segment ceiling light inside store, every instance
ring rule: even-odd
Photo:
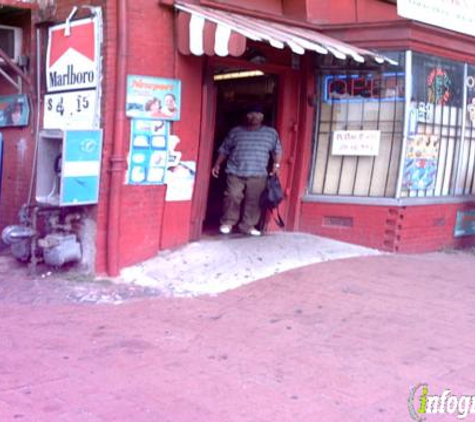
[[[240,71],[228,73],[214,75],[214,79],[215,81],[224,80],[235,79],[251,77],[263,76],[264,72],[257,70],[254,70],[250,71]]]

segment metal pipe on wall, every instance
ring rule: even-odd
[[[128,49],[127,40],[127,0],[117,0],[117,20],[116,24],[117,32],[117,44],[115,86],[115,112],[111,138],[113,143],[112,148],[112,154],[110,157],[110,183],[108,207],[107,236],[107,271],[110,276],[117,276],[119,273],[119,243],[121,190],[123,181],[123,171],[125,170],[126,160],[123,154],[124,147],[125,127],[125,108],[126,92],[127,58]]]

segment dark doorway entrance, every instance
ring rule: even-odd
[[[216,119],[214,138],[212,164],[215,161],[219,147],[230,129],[244,122],[247,109],[251,104],[261,104],[264,108],[264,124],[275,127],[277,99],[277,76],[264,74],[259,76],[249,77],[239,77],[219,80],[215,80],[217,90]],[[205,220],[203,224],[203,234],[217,234],[222,210],[222,202],[223,194],[226,184],[226,176],[223,168],[218,179],[210,177]],[[235,76],[239,76],[238,71]]]

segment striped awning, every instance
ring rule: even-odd
[[[343,61],[349,58],[361,63],[370,60],[381,64],[385,63],[396,64],[393,60],[377,53],[351,45],[313,30],[287,24],[278,23],[248,16],[177,1],[174,6],[178,11],[178,49],[182,54],[197,55],[240,56],[245,52],[247,39],[267,43],[275,48],[282,49],[288,47],[296,54],[303,55],[307,51],[325,55],[330,54]]]

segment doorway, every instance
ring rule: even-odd
[[[264,109],[264,124],[275,127],[276,125],[278,89],[278,77],[273,74],[263,74],[251,77],[241,77],[240,72],[233,72],[236,77],[217,80],[215,76],[216,98],[216,114],[212,158],[212,163],[214,163],[218,154],[218,149],[231,128],[244,123],[248,107],[253,104],[260,104]],[[205,217],[203,222],[202,233],[208,235],[217,234],[222,211],[223,194],[226,186],[226,174],[223,168],[218,179],[210,177]],[[225,72],[221,69],[219,74],[230,74],[229,68]]]

